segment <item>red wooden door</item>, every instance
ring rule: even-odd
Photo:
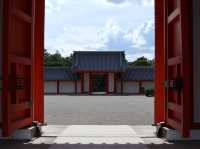
[[[34,40],[34,28],[35,4],[35,0],[4,0],[5,15],[4,26],[4,48],[3,81],[3,128],[3,135],[8,136],[16,129],[24,127],[32,124],[33,120],[33,76]]]
[[[180,131],[183,136],[189,136],[190,127],[191,123],[191,117],[192,117],[191,113],[192,93],[191,94],[192,88],[192,65],[191,61],[192,55],[192,51],[189,46],[189,41],[192,39],[189,39],[189,4],[188,0],[165,0],[166,29],[165,30],[166,54],[167,72],[166,76],[168,81],[166,83],[167,89],[166,119],[168,125]]]

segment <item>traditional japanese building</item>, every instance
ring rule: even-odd
[[[106,51],[102,52],[92,51],[81,51],[77,52],[74,52],[73,57],[72,68],[67,68],[49,67],[45,68],[45,93],[48,94],[143,94],[146,89],[154,89],[154,82],[153,84],[154,77],[154,69],[151,67],[128,67],[125,57],[125,53],[117,51],[111,52]]]

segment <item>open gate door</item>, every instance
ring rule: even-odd
[[[32,124],[33,120],[33,81],[34,45],[34,30],[35,4],[35,0],[4,0],[4,36],[3,67],[3,129],[3,135],[8,136],[16,129],[24,127]]]
[[[167,95],[166,114],[166,120],[168,125],[177,130],[181,132],[184,137],[188,137],[190,131],[192,119],[192,89],[192,50],[189,43],[191,40],[189,32],[189,15],[190,1],[186,0],[165,0],[165,14],[166,18],[165,27],[165,35],[166,57],[167,69],[166,80],[169,80],[165,82]]]

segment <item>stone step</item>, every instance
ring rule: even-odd
[[[41,132],[42,133],[40,128],[36,126],[29,126],[31,127],[27,127],[22,129],[18,129],[15,131],[13,133],[10,137],[3,137],[2,134],[2,130],[0,130],[0,139],[5,139],[20,140],[32,140],[33,138],[41,136]]]

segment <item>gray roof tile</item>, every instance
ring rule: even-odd
[[[120,51],[115,51],[111,52],[105,51],[101,52],[97,51],[75,51],[73,55],[73,64],[72,68],[76,71],[112,71],[116,72],[124,71],[126,67],[125,55],[124,52]]]
[[[67,68],[53,67],[46,67],[44,71],[44,77],[45,81],[61,80],[66,81],[70,81],[78,79],[77,75],[72,73],[72,72],[71,68]]]
[[[126,81],[137,81],[141,80],[146,81],[153,81],[154,79],[154,68],[152,67],[130,67],[126,69],[125,73],[123,73],[122,79]]]

